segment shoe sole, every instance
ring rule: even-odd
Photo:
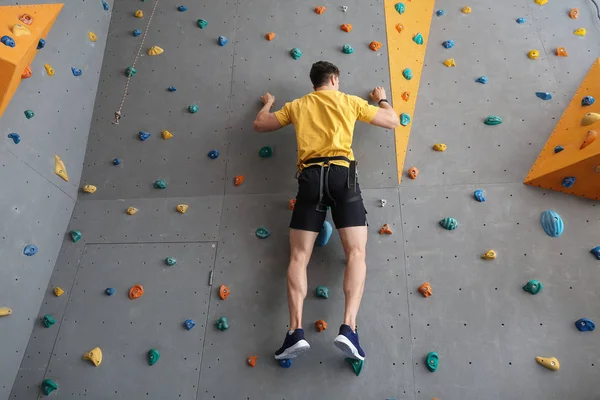
[[[365,357],[363,357],[359,354],[358,350],[352,343],[349,339],[342,335],[338,335],[334,341],[334,345],[348,357],[351,358],[364,361]]]
[[[300,340],[292,346],[286,349],[285,349],[283,353],[279,355],[275,355],[275,359],[279,360],[284,359],[289,359],[296,358],[300,354],[310,350],[310,344],[305,340]]]

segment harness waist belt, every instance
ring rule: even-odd
[[[358,173],[357,168],[357,163],[355,160],[351,160],[344,156],[333,156],[329,157],[317,157],[306,160],[301,163],[307,165],[324,163],[319,167],[321,168],[320,175],[319,200],[316,206],[317,211],[323,212],[327,212],[327,206],[323,199],[324,192],[335,206],[336,202],[332,197],[329,191],[328,183],[329,181],[329,167],[332,161],[345,161],[349,163],[349,168],[347,182],[347,187],[356,191],[357,185],[357,177]],[[352,197],[345,200],[346,203],[360,200],[362,196],[359,195]],[[327,167],[327,171],[325,171],[325,167]]]

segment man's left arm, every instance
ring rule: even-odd
[[[266,93],[261,99],[264,105],[257,115],[254,122],[253,127],[255,131],[260,132],[269,132],[277,130],[284,126],[276,116],[275,114],[270,111],[273,106],[275,101],[275,97],[269,93]]]

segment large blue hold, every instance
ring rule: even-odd
[[[228,39],[227,38],[223,36],[219,36],[218,39],[218,43],[220,46],[224,46],[228,43]]]
[[[485,76],[481,76],[474,81],[482,84],[487,84],[488,80],[489,79]]]
[[[591,320],[587,318],[581,318],[575,322],[575,325],[578,330],[582,332],[590,331],[594,331],[595,329],[595,323]]]
[[[562,186],[566,188],[569,188],[573,186],[576,181],[576,178],[574,177],[565,177],[562,182]]]
[[[544,100],[551,100],[552,98],[552,94],[547,92],[536,92],[536,96],[541,99]]]
[[[9,47],[15,47],[15,43],[14,39],[9,36],[5,35],[0,38],[0,42],[5,45]]]
[[[563,233],[564,229],[564,225],[562,219],[559,214],[552,210],[546,210],[541,214],[540,218],[540,222],[545,232],[549,236],[554,237],[558,237]]]
[[[150,133],[142,131],[140,131],[138,135],[139,135],[140,140],[143,141],[147,140],[151,135]]]
[[[187,7],[182,5],[180,7],[179,5],[177,9],[179,12],[183,12],[187,11]]]
[[[444,48],[449,49],[453,47],[454,47],[455,44],[453,40],[446,40],[448,41],[444,41],[442,45],[443,45]]]
[[[597,246],[590,250],[590,252],[597,258],[595,259],[600,260],[600,246]]]
[[[72,72],[74,76],[81,76],[82,74],[82,70],[78,68],[72,67],[71,68]]]
[[[10,133],[6,136],[9,138],[13,140],[14,144],[16,144],[20,143],[21,139],[19,134],[15,133]]]
[[[292,360],[290,359],[281,359],[280,358],[279,363],[282,368],[290,368],[292,365]]]
[[[38,251],[38,250],[37,246],[33,245],[26,245],[24,249],[23,254],[27,256],[31,256],[35,255]]]
[[[486,200],[485,194],[483,190],[479,189],[474,191],[474,197],[477,201],[481,202],[485,202]]]
[[[595,101],[594,97],[590,96],[584,96],[582,100],[582,106],[590,106],[595,103]]]
[[[324,221],[324,223],[315,243],[318,247],[321,247],[326,246],[332,234],[333,229],[331,224],[327,221]]]

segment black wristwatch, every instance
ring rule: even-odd
[[[379,107],[381,103],[384,102],[388,103],[389,105],[389,101],[386,99],[381,99],[378,103]]]

